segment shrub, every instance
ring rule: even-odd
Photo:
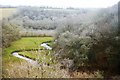
[[[17,40],[20,38],[19,31],[18,27],[16,25],[12,24],[7,21],[3,20],[2,25],[2,43],[3,47],[7,47],[11,45],[10,44],[12,41]]]

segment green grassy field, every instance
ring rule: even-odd
[[[19,40],[13,42],[10,47],[3,49],[3,61],[7,62],[7,63],[12,61],[12,62],[20,60],[20,59],[17,58],[11,55],[12,52],[15,51],[20,50],[33,49],[40,49],[44,48],[39,45],[43,42],[50,41],[52,41],[54,39],[51,37],[24,37]]]
[[[0,8],[0,21],[2,19],[10,16],[18,10],[15,8]]]

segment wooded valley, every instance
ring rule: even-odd
[[[120,75],[120,68],[119,70],[120,64],[120,34],[119,17],[118,19],[119,13],[119,8],[118,4],[116,4],[111,7],[105,8],[98,8],[93,9],[81,8],[60,8],[42,7],[20,6],[13,9],[16,11],[10,12],[13,14],[6,17],[2,17],[2,19],[0,23],[2,28],[2,47],[1,47],[3,50],[2,55],[3,63],[2,67],[3,67],[2,73],[3,71],[2,77],[5,78],[9,78],[7,77],[14,78],[30,78],[28,77],[35,78],[109,78],[107,77],[113,78]],[[37,61],[37,65],[40,65],[34,67],[35,64],[30,65],[30,63],[25,62],[25,60],[19,58],[12,55],[15,52],[17,52],[19,56],[25,57],[34,60],[32,61]],[[20,67],[25,67],[25,69],[21,72],[22,68]],[[44,43],[46,43],[42,46],[39,46],[43,44]],[[48,67],[44,67],[45,64]],[[18,66],[20,70],[17,70]],[[37,72],[37,68],[38,70],[40,72]],[[4,7],[3,10],[5,9]]]

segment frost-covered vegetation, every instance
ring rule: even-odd
[[[2,39],[1,37],[2,41],[2,47],[9,47],[11,43],[12,42],[16,40],[20,39],[19,29],[17,25],[9,23],[9,21],[7,20],[2,20],[2,25],[1,23],[2,27]]]
[[[73,21],[76,23],[77,21],[77,23],[82,19],[80,18],[83,14],[84,17],[84,14],[88,14],[87,13],[92,11],[93,10],[81,9],[61,9],[51,8],[47,8],[31,7],[20,7],[16,10],[18,10],[17,13],[16,13],[12,16],[9,18],[11,23],[14,23],[18,25],[19,26],[21,26],[26,29],[44,30],[53,30],[57,28],[58,27],[60,27],[62,23],[66,23],[66,19],[67,20],[73,19],[71,21],[75,20]]]
[[[118,10],[117,5],[114,6],[109,8],[98,10],[100,11],[94,12],[94,16],[93,14],[83,14],[85,15],[80,17],[83,19],[79,21],[78,24],[74,24],[74,20],[70,19],[71,20],[66,20],[66,23],[62,26],[58,28],[57,27],[56,40],[56,44],[55,46],[57,47],[56,52],[56,56],[59,57],[60,61],[61,59],[64,61],[64,65],[65,67],[68,62],[69,64],[68,68],[71,70],[78,70],[82,67],[91,68],[102,70],[108,73],[120,73],[119,69],[120,65],[120,37],[118,23]],[[72,62],[71,63],[68,61],[72,60]],[[67,61],[65,60],[62,59],[67,59]],[[76,23],[76,18],[75,21]]]
[[[120,69],[119,71],[120,63],[120,32],[118,24],[118,5],[114,5],[114,6],[108,8],[98,9],[69,9],[53,8],[31,7],[19,7],[17,8],[17,12],[8,18],[4,18],[2,24],[2,30],[3,34],[2,39],[4,50],[5,51],[3,54],[5,62],[13,60],[13,61],[18,59],[10,59],[12,58],[9,52],[12,51],[21,49],[25,48],[26,49],[33,49],[38,48],[38,45],[40,45],[42,39],[46,36],[46,37],[43,41],[53,40],[53,38],[48,38],[47,36],[53,36],[54,38],[54,42],[52,42],[52,48],[53,52],[52,55],[53,59],[59,64],[52,64],[52,66],[50,66],[44,67],[45,71],[46,74],[42,73],[40,67],[41,69],[41,66],[33,68],[33,66],[30,67],[25,70],[27,77],[35,77],[37,78],[42,76],[43,77],[76,77],[87,77],[85,76],[92,77],[90,76],[95,77],[95,76],[100,77],[108,77],[112,75],[120,74]],[[19,66],[14,66],[13,69],[7,70],[6,70],[8,67],[5,68],[4,77],[24,77],[25,76],[21,74],[25,71],[21,72],[20,73],[21,68],[20,67],[18,71],[13,71]],[[24,51],[19,53],[21,55],[33,58],[33,59],[37,59],[39,52],[31,51]],[[14,75],[12,76],[11,73],[15,74],[16,73],[20,74],[18,76]],[[20,64],[21,67],[25,67],[29,65],[24,65]],[[36,72],[35,74],[30,73],[33,71],[37,71]],[[28,38],[20,38],[23,37],[23,36]],[[28,54],[31,53],[35,53],[35,55],[33,54]],[[41,58],[38,59],[42,62]],[[8,66],[6,63],[4,66]],[[54,66],[57,65],[55,69]],[[49,74],[50,70],[52,72]],[[16,64],[16,62],[12,65]],[[63,74],[61,73],[65,73],[65,75]],[[17,41],[14,40],[19,40]],[[50,56],[45,56],[48,57]],[[58,74],[59,76],[56,75]]]

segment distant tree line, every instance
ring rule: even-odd
[[[12,6],[6,5],[0,5],[0,8],[18,8],[16,6]]]
[[[66,23],[66,20],[70,20],[71,18],[71,21],[78,21],[76,22],[77,24],[81,15],[82,17],[82,14],[85,14],[90,11],[86,9],[65,9],[49,8],[33,7],[18,7],[17,9],[17,13],[16,13],[12,16],[9,18],[10,22],[22,27],[22,28],[27,29],[42,30],[54,30],[58,27],[60,27],[61,23],[61,22]]]

